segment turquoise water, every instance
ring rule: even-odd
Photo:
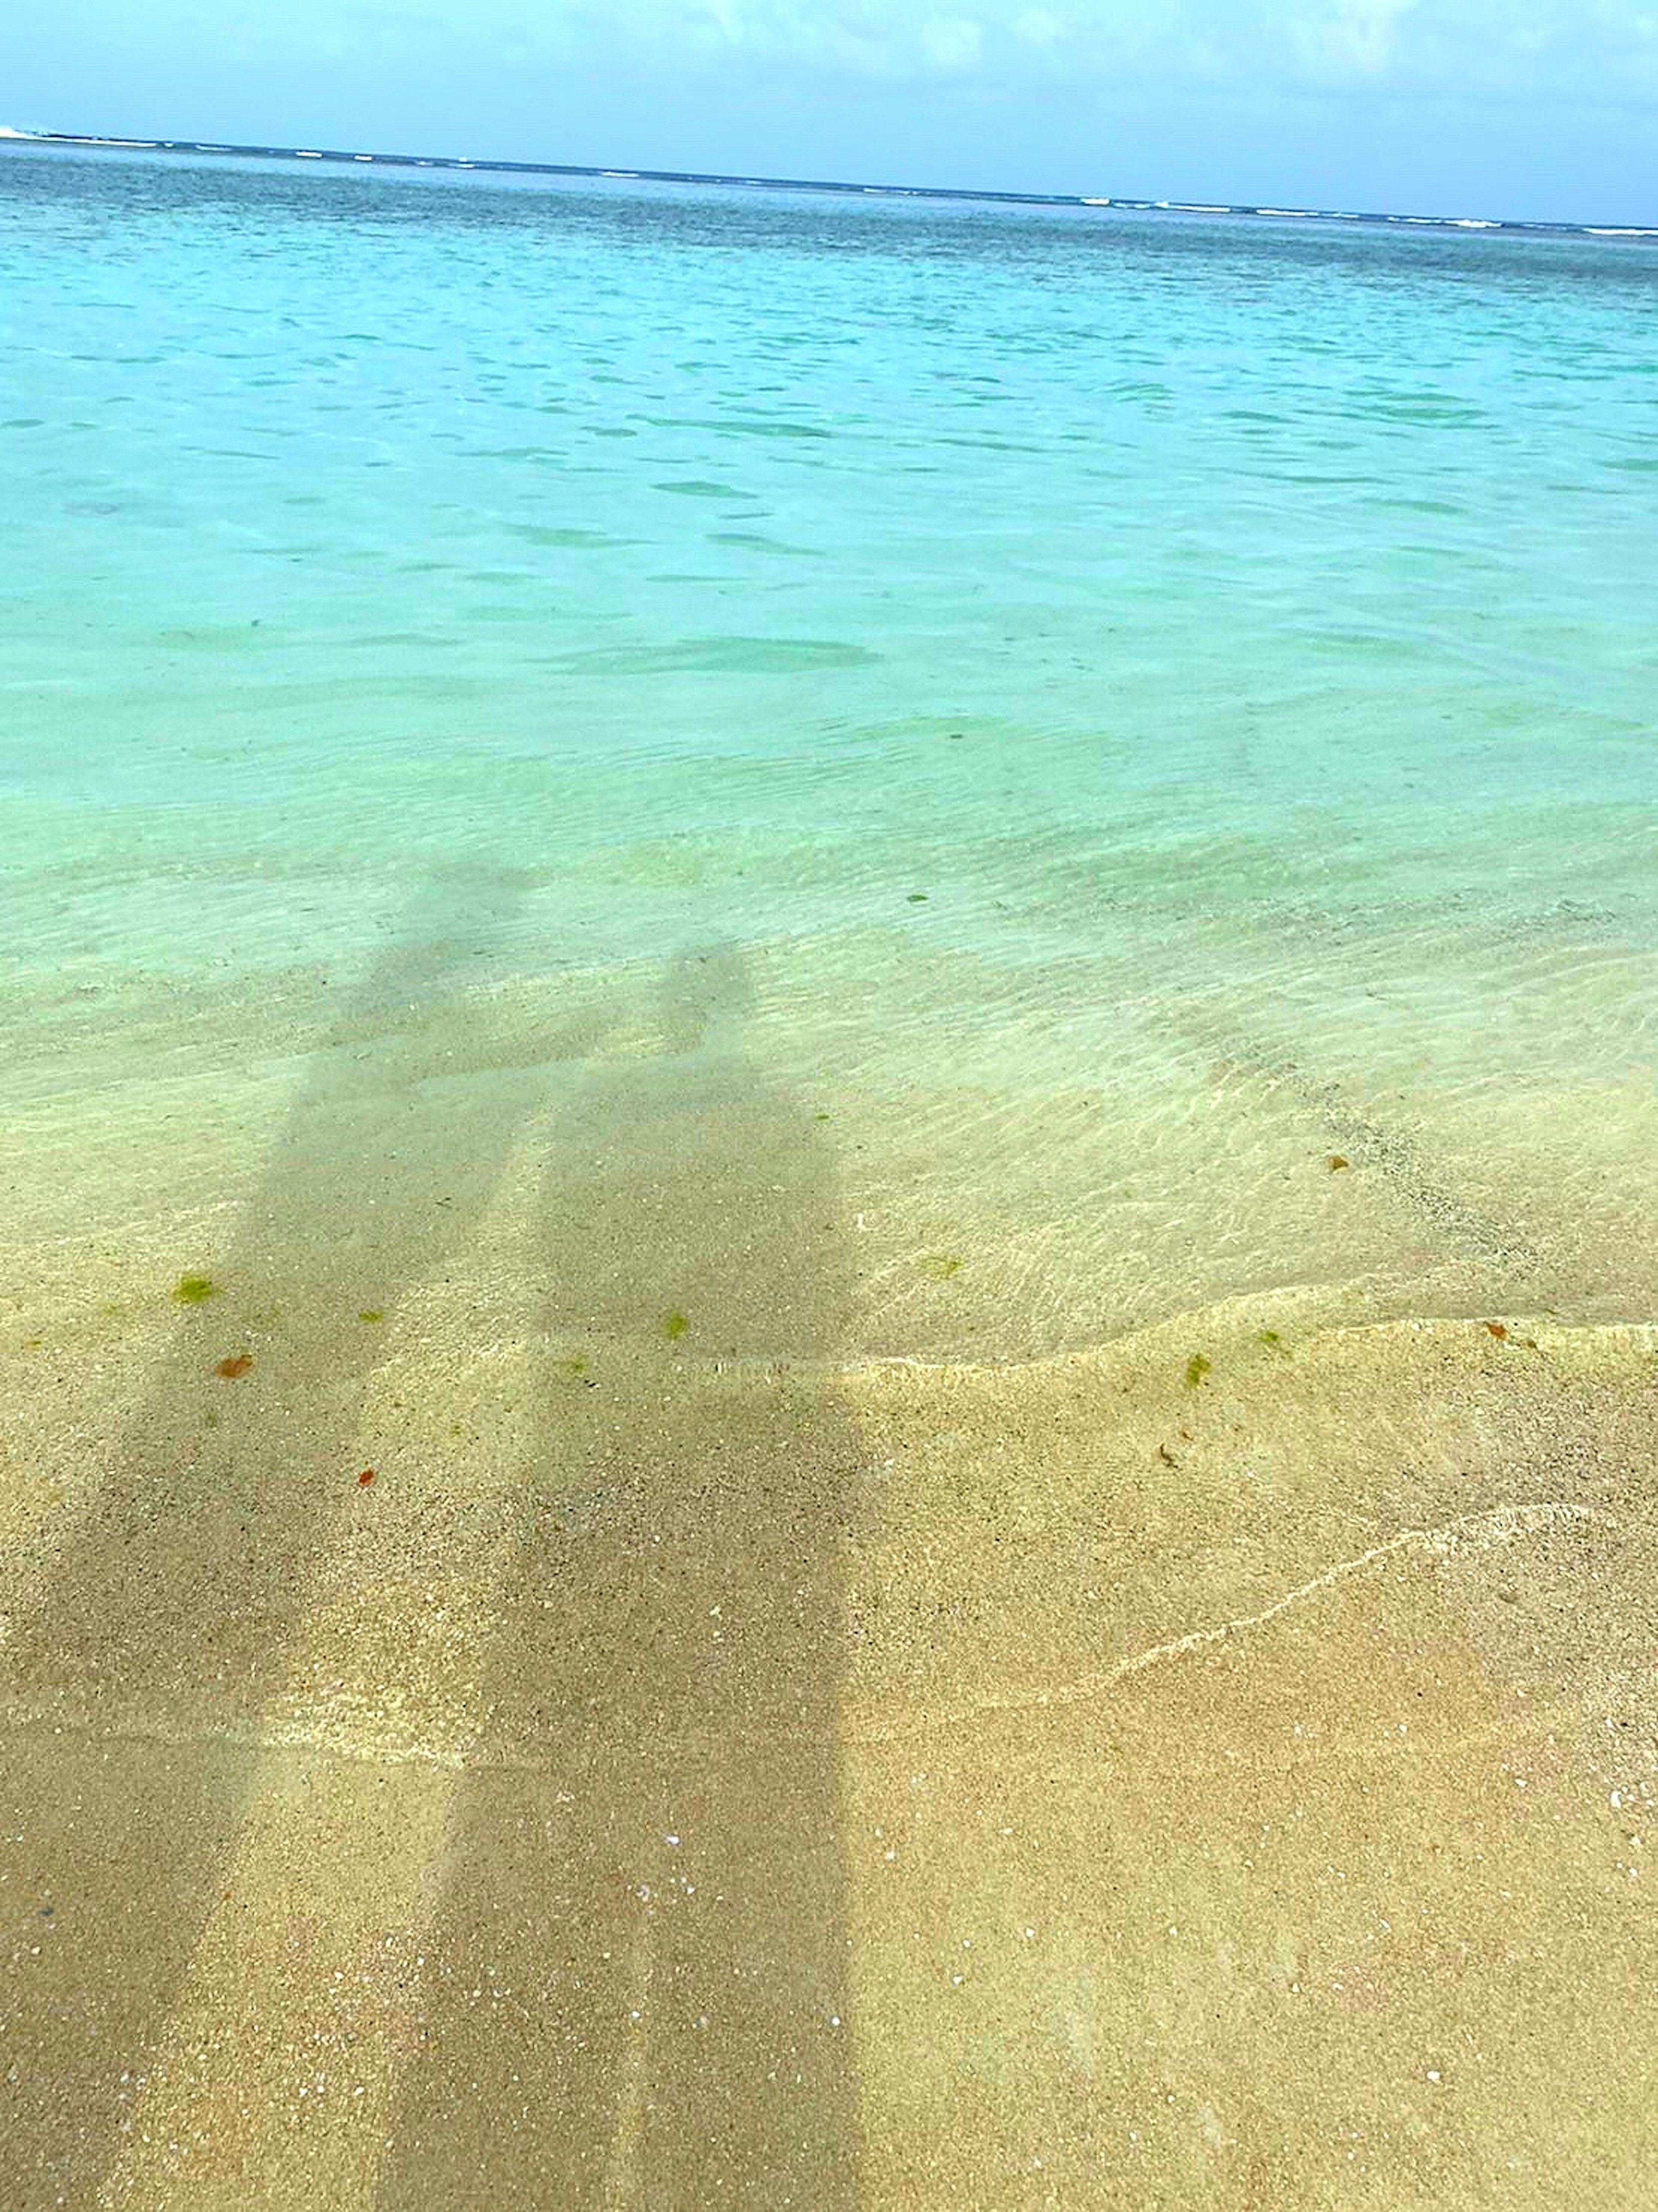
[[[251,1188],[346,990],[450,1021],[436,1052],[536,1085],[537,1069],[659,1055],[659,980],[698,947],[741,963],[750,1060],[801,1101],[861,1237],[852,1350],[1017,1357],[1087,1343],[1214,1302],[1319,1287],[1369,1313],[1522,1301],[1605,1316],[1641,1304],[1651,1218],[1655,908],[1650,578],[1658,574],[1658,255],[1641,246],[613,188],[312,173],[14,151],[0,167],[0,267],[10,331],[3,413],[8,1104],[19,1154],[15,1257],[167,1248],[167,1228]]]

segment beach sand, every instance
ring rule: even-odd
[[[177,1200],[17,1251],[6,1355],[4,1784],[13,1943],[0,2201],[100,2205],[1490,2206],[1632,2202],[1658,2160],[1651,1977],[1657,1335],[1520,1310],[1380,1316],[1381,1288],[1294,1286],[1220,1300],[1045,1358],[882,1357],[867,1289],[894,1273],[817,1109],[758,1058],[748,968],[717,948],[659,975],[652,1050],[616,1046],[579,1005],[531,1073],[472,1025],[398,1018],[396,959],[348,1005],[234,1204]],[[907,1279],[945,1300],[981,1261],[975,1246],[912,1254]],[[1377,1169],[1309,1164],[1329,1184]]]

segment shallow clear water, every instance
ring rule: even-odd
[[[88,1157],[116,1220],[222,1192],[273,1141],[342,988],[453,1000],[452,934],[472,931],[462,1004],[513,1030],[479,1060],[534,1067],[548,1027],[579,1005],[598,1057],[659,1054],[659,978],[708,946],[743,963],[755,1060],[798,1091],[861,1234],[857,1348],[1017,1354],[1091,1341],[1172,1312],[1285,1285],[1363,1283],[1384,1305],[1491,1296],[1511,1275],[1547,1304],[1627,1305],[1649,1215],[1637,1200],[1654,1000],[1650,577],[1658,571],[1657,256],[1639,247],[653,191],[336,175],[11,153],[0,170],[0,252],[11,328],[1,429],[11,1101],[39,1162],[22,1225],[47,1238],[85,1217]]]

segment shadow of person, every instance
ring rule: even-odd
[[[260,1727],[283,1685],[316,1567],[341,1536],[356,1493],[354,1448],[371,1378],[402,1296],[450,1262],[488,1204],[520,1123],[546,1085],[545,1066],[519,1070],[477,1018],[471,979],[507,930],[520,895],[502,876],[459,866],[422,880],[386,951],[337,1010],[224,1255],[211,1266],[214,1294],[179,1315],[169,1351],[115,1452],[112,1476],[0,1656],[0,1676],[14,1712],[3,1784],[14,1882],[34,1945],[3,2006],[14,2102],[0,2143],[0,2203],[9,2208],[96,2201],[240,1832],[262,1758]],[[216,1367],[252,1351],[252,1366],[227,1378]]]
[[[596,1066],[562,1111],[545,1161],[537,1231],[549,1281],[537,1447],[520,1550],[501,1591],[481,1705],[485,1728],[456,1802],[412,2041],[376,2198],[390,2212],[466,2205],[850,2206],[857,2201],[856,2108],[847,2023],[847,1919],[835,1737],[843,1639],[837,1560],[861,1454],[833,1368],[845,1338],[852,1273],[829,1158],[809,1109],[768,1079],[745,1051],[748,981],[738,955],[720,949],[677,960],[665,980],[657,1053]]]

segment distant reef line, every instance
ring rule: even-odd
[[[0,129],[0,148],[39,146],[440,171],[832,194],[835,196],[1070,209],[1169,216],[1350,222],[1399,228],[1586,237],[1612,240],[1658,240],[1658,226],[1587,224],[1260,204],[1202,203],[1127,197],[1013,191],[530,161],[396,152],[112,137],[108,135]]]

